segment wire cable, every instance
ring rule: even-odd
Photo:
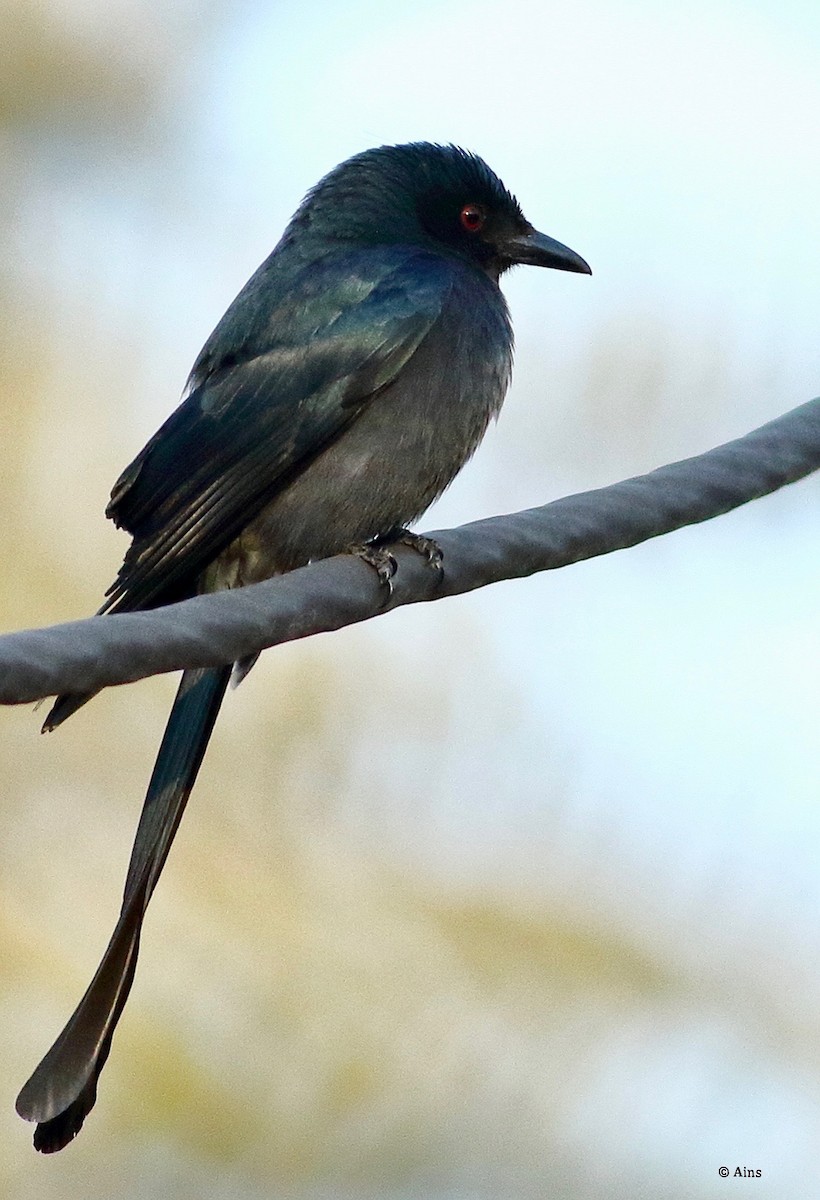
[[[619,550],[723,514],[820,470],[820,397],[802,405],[746,435],[704,453],[604,488],[560,499],[543,506],[429,534],[444,552],[443,578],[417,552],[405,546],[390,547],[399,565],[389,600],[373,569],[352,555],[340,555],[264,582],[139,613],[104,616],[0,636],[0,704],[28,703],[57,693],[90,692],[176,669],[221,665],[249,657],[270,646],[361,622],[402,605],[436,600],[505,580],[520,578]]]

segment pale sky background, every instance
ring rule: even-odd
[[[109,483],[174,405],[196,352],[231,298],[274,243],[305,190],[341,159],[370,145],[411,140],[453,141],[485,156],[538,228],[572,246],[592,264],[592,279],[522,269],[504,282],[517,333],[516,374],[506,409],[475,460],[421,525],[427,530],[543,502],[709,448],[820,393],[820,7],[814,3],[470,3],[169,5],[62,1],[52,17],[138,74],[160,79],[152,108],[126,128],[71,112],[9,147],[20,187],[8,272],[49,299],[54,340],[62,346],[61,416],[43,439],[30,499],[48,526],[54,560],[85,575],[83,538],[109,537],[112,575],[122,541],[99,529]],[[329,784],[342,836],[378,861],[448,889],[571,914],[574,920],[612,931],[688,980],[680,1005],[610,1023],[595,1066],[564,1113],[560,1143],[573,1163],[587,1155],[589,1195],[720,1197],[753,1191],[758,1200],[801,1200],[817,1191],[820,967],[820,633],[820,492],[816,478],[713,522],[599,561],[377,621],[340,643],[341,662],[390,660],[395,695],[357,695],[364,731]],[[285,656],[271,654],[230,702],[219,753],[243,759],[242,725],[278,689]],[[426,724],[411,725],[400,702],[440,655],[447,737],[426,768]],[[71,437],[71,404],[90,372],[112,397],[105,438]],[[438,1184],[385,1182],[378,1195],[500,1196],[465,1166]],[[67,456],[72,480],[91,479],[79,532],[77,510],[54,502]],[[547,1195],[535,1165],[524,1166],[509,1195]],[[106,585],[95,557],[85,605],[60,617],[82,616]],[[720,1164],[762,1168],[762,1180],[720,1180]],[[232,1195],[226,1179],[206,1189],[201,1194]],[[320,638],[311,661],[331,652]],[[36,742],[25,769],[37,773]]]

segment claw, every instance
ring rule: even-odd
[[[428,565],[436,571],[440,582],[444,577],[443,561],[444,555],[439,545],[434,539],[403,529],[396,532],[396,536],[392,540],[407,545],[426,558]]]
[[[393,579],[397,570],[397,561],[389,549],[390,544],[406,544],[425,558],[428,565],[437,572],[439,584],[443,579],[443,552],[437,543],[431,538],[416,534],[402,527],[398,527],[363,545],[353,545],[348,548],[349,552],[360,558],[375,570],[381,583],[387,590],[385,603],[389,602],[393,592]]]
[[[397,563],[395,557],[385,546],[378,542],[363,545],[350,547],[350,553],[354,554],[376,571],[380,584],[387,589],[385,604],[393,595],[393,585],[392,580],[397,570]]]

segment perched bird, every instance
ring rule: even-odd
[[[337,166],[308,193],[273,252],[247,283],[210,336],[194,365],[183,401],[115,484],[106,514],[134,538],[100,612],[117,614],[159,606],[202,592],[248,584],[354,548],[387,576],[382,547],[394,539],[413,540],[406,528],[439,496],[476,449],[489,423],[499,412],[510,379],[513,338],[499,277],[517,263],[589,274],[587,263],[571,250],[534,229],[511,194],[481,158],[455,147],[421,143],[370,149]],[[150,781],[129,865],[120,917],[96,974],[70,1020],[17,1098],[19,1115],[38,1123],[33,1144],[44,1153],[59,1150],[75,1136],[95,1102],[97,1083],[134,978],[143,917],[196,777],[233,668],[185,670]],[[43,729],[53,729],[91,697],[58,696]],[[419,548],[440,566],[436,546],[416,538]]]

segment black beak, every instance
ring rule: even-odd
[[[508,239],[504,245],[502,250],[511,263],[533,265],[573,272],[591,274],[591,269],[584,259],[565,245],[531,228],[530,232]]]

